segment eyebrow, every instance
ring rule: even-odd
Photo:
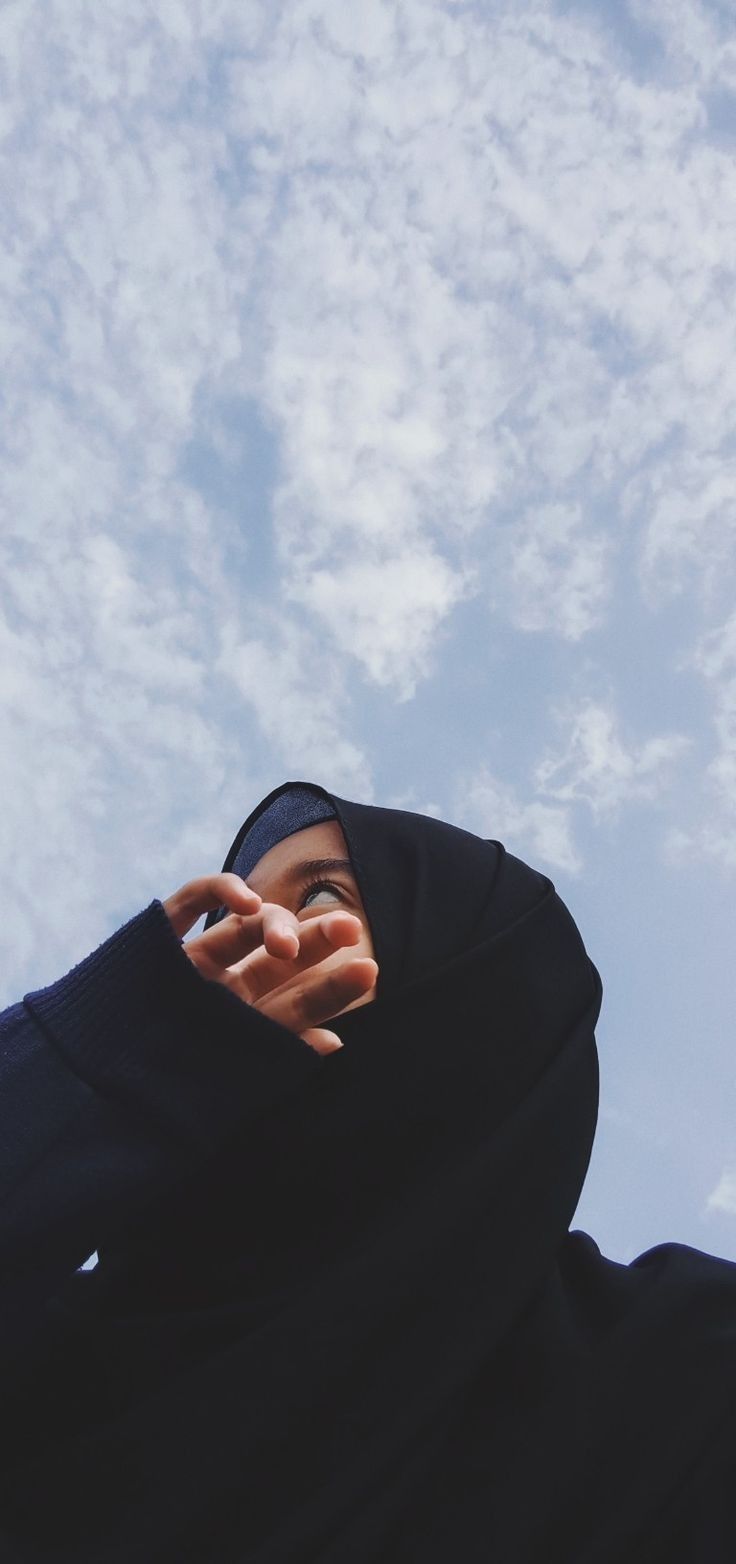
[[[288,872],[291,878],[299,878],[331,872],[339,872],[348,873],[351,877],[355,878],[353,867],[350,859],[340,858],[319,858],[301,862],[291,867]]]

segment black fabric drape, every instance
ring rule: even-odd
[[[351,803],[319,790],[340,819],[371,925],[380,971],[378,999],[330,1022],[346,1044],[294,1090],[284,1061],[284,1096],[244,1135],[235,1134],[119,1248],[102,1251],[99,1268],[62,1291],[16,1383],[19,1437],[2,1480],[2,1518],[23,1559],[278,1564],[545,1563],[556,1559],[601,1564],[638,1558],[719,1564],[736,1555],[731,1487],[736,1389],[736,1267],[676,1244],[659,1246],[628,1267],[606,1260],[587,1235],[568,1232],[590,1158],[599,1087],[594,1037],[602,986],[573,921],[548,880],[493,843],[425,816]],[[293,783],[260,804],[236,839],[224,867],[230,867],[247,831]],[[56,1416],[43,1417],[52,1386]]]

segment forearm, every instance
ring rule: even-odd
[[[38,1304],[99,1245],[124,1235],[157,1197],[163,1196],[229,1134],[296,1086],[321,1063],[306,1043],[254,1010],[220,985],[206,981],[188,961],[160,903],[153,903],[59,982],[6,1011],[0,1019],[0,1308],[5,1321]]]

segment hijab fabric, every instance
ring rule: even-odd
[[[275,841],[320,819],[337,817],[347,842],[379,962],[377,999],[326,1022],[345,1042],[294,1091],[285,1068],[284,1098],[247,1137],[233,1136],[122,1251],[101,1251],[99,1266],[68,1289],[63,1358],[53,1372],[94,1383],[78,1426],[41,1441],[15,1471],[12,1511],[29,1560],[174,1564],[482,1564],[606,1564],[635,1559],[725,1564],[735,1539],[728,1504],[736,1391],[736,1267],[678,1245],[663,1245],[626,1267],[604,1258],[591,1238],[569,1229],[588,1166],[597,1116],[598,1074],[594,1034],[602,986],[575,924],[550,881],[493,842],[423,815],[348,802],[308,783],[287,783],[266,797],[241,828],[222,867],[246,874]],[[42,1550],[51,1514],[57,1551]]]

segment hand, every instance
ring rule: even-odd
[[[232,989],[238,997],[297,1034],[322,1055],[343,1046],[335,1033],[320,1026],[321,1021],[337,1014],[373,987],[379,969],[370,956],[332,963],[335,952],[358,943],[362,930],[360,919],[349,912],[337,910],[299,922],[294,914],[277,904],[264,903],[236,874],[219,874],[190,881],[162,904],[175,931],[181,938],[205,912],[225,905],[231,913],[211,928],[183,945],[184,951],[203,976]]]

